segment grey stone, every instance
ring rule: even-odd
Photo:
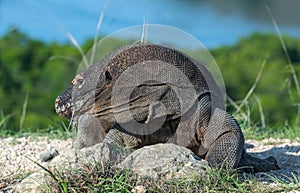
[[[47,162],[51,160],[55,157],[59,155],[58,149],[57,151],[55,148],[51,148],[50,150],[46,152],[41,154],[40,157],[41,162]]]
[[[80,150],[78,154],[79,162],[86,162],[84,161],[92,162],[96,161],[97,162],[102,162],[106,163],[115,164],[119,163],[125,159],[133,150],[128,148],[120,147],[113,143],[109,144],[110,143],[100,143],[91,147],[87,147]]]
[[[195,156],[193,152],[186,148],[172,144],[157,144],[155,145],[147,146],[137,150],[132,153],[123,161],[119,165],[119,167],[128,168],[134,173],[138,176],[138,180],[145,178],[155,180],[169,180],[183,178],[189,178],[203,175],[208,167],[209,167],[207,161],[201,159]]]
[[[208,167],[207,161],[201,159],[196,156],[187,148],[173,144],[158,144],[144,147],[140,149],[133,151],[129,149],[125,149],[114,144],[101,143],[90,147],[79,150],[73,150],[63,155],[59,155],[50,161],[42,164],[46,167],[56,167],[58,170],[67,168],[70,169],[78,169],[86,164],[111,163],[113,167],[122,168],[120,169],[129,168],[137,178],[137,182],[141,182],[145,179],[158,180],[169,180],[183,178],[190,178],[203,175]],[[21,190],[27,190],[24,192],[41,192],[42,187],[44,187],[46,183],[46,178],[45,171],[40,170],[24,179],[14,187],[14,192],[21,192]],[[140,187],[133,190],[133,192],[144,192],[142,188]]]

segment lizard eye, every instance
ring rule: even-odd
[[[77,84],[82,85],[84,83],[83,79],[79,79],[78,81],[77,79]]]
[[[79,81],[78,79],[76,83],[78,86],[78,88],[82,88],[82,86],[83,86],[85,81],[83,79],[79,79]]]
[[[82,73],[78,74],[72,81],[73,86],[74,85],[77,85],[82,86],[84,83],[84,77]]]

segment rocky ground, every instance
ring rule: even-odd
[[[25,175],[28,171],[32,171],[40,169],[38,165],[31,161],[32,160],[39,162],[40,155],[53,147],[62,155],[72,150],[73,139],[65,140],[49,139],[45,137],[41,138],[32,138],[10,138],[0,139],[0,193],[7,185],[8,179],[17,174]],[[260,158],[264,158],[271,155],[276,158],[281,169],[277,171],[274,171],[267,173],[284,180],[288,177],[292,177],[292,174],[300,177],[300,143],[295,141],[274,139],[266,139],[262,141],[250,140],[246,140],[246,148],[248,152]],[[265,178],[265,174],[259,173],[255,175],[259,179],[268,183],[269,178]]]
[[[292,178],[296,175],[299,179],[300,173],[300,143],[287,139],[282,140],[269,138],[271,139],[266,139],[261,141],[251,140],[246,140],[246,149],[250,154],[260,158],[265,158],[269,156],[275,157],[277,161],[279,166],[282,169],[274,171],[267,172],[267,175],[273,176],[278,178],[282,180],[288,181],[288,178]],[[270,178],[265,175],[266,173],[258,173],[254,176],[264,182],[270,182]]]

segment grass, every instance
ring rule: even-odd
[[[300,174],[298,174],[298,176],[294,174],[292,174],[292,177],[288,178],[286,179],[288,180],[282,180],[278,178],[274,177],[271,177],[275,182],[279,184],[278,190],[281,191],[286,191],[299,190],[300,192]]]
[[[0,135],[1,137],[1,133],[2,131],[2,135],[7,135],[9,133],[6,128],[7,128],[7,126],[9,119],[13,116],[12,114],[8,115],[4,115],[4,114],[1,110],[0,112]]]
[[[300,141],[300,127],[298,126],[293,126],[293,127],[287,124],[283,126],[269,126],[265,124],[264,119],[264,115],[261,111],[261,123],[255,123],[251,118],[251,108],[249,104],[249,103],[242,101],[240,105],[230,99],[230,97],[228,97],[228,101],[230,106],[231,106],[236,110],[233,114],[234,118],[236,119],[239,124],[246,139],[262,140],[267,138],[290,139],[296,141]],[[253,91],[252,87],[246,97],[249,97],[249,93]],[[259,103],[259,100],[254,94],[254,96]],[[243,106],[243,108],[240,107]]]
[[[248,139],[261,140],[270,138],[281,139],[290,139],[294,141],[300,141],[300,127],[296,126],[292,127],[287,124],[284,126],[270,126],[262,124],[257,124],[252,121],[250,116],[251,112],[250,107],[246,106],[244,111],[232,114],[238,122],[246,139]]]
[[[52,191],[49,192],[65,192],[63,193],[72,192],[132,192],[129,190],[133,189],[132,183],[133,183],[132,179],[128,170],[119,170],[113,169],[110,165],[98,164],[89,164],[91,165],[86,165],[79,170],[73,170],[67,169],[59,171],[60,170],[51,170],[47,169],[42,166],[45,171],[51,176],[51,180],[48,185],[48,189]]]
[[[51,139],[64,139],[75,138],[76,134],[76,130],[71,126],[69,125],[67,126],[65,122],[57,123],[48,126],[48,127],[35,130],[34,131],[30,128],[22,128],[16,132],[11,130],[7,130],[6,128],[6,124],[9,118],[9,116],[4,116],[0,114],[0,134],[0,138],[13,137],[17,138],[20,137],[29,137],[34,138],[43,137],[47,137]]]
[[[208,169],[206,174],[204,176],[186,179],[182,179],[171,181],[152,181],[148,179],[143,180],[137,183],[135,175],[128,170],[117,170],[107,165],[97,164],[100,167],[95,167],[94,163],[92,167],[87,165],[80,170],[71,170],[67,169],[59,172],[57,170],[48,172],[52,178],[51,182],[47,185],[50,192],[120,192],[128,193],[131,192],[135,187],[139,187],[146,192],[160,193],[189,192],[239,192],[246,193],[255,192],[259,193],[264,192],[278,192],[285,191],[300,190],[300,176],[293,175],[293,177],[284,180],[271,176],[267,176],[269,180],[278,185],[276,186],[271,186],[259,181],[252,176],[245,177],[244,179],[238,176],[242,174],[233,173],[225,169]]]
[[[288,126],[279,128],[273,127],[265,128],[252,126],[254,127],[242,127],[242,130],[245,137],[245,139],[249,139],[260,140],[271,138],[278,139],[289,139],[293,141],[300,141],[300,128],[298,127],[290,127]]]
[[[200,177],[178,179],[171,181],[155,181],[148,179],[142,179],[137,181],[136,175],[129,170],[116,169],[108,164],[92,163],[84,165],[78,169],[65,169],[47,168],[35,162],[38,165],[48,174],[47,183],[43,185],[43,192],[60,193],[82,193],[100,193],[104,192],[127,193],[133,192],[136,187],[148,193],[175,193],[204,192],[211,193],[224,192],[259,193],[286,192],[300,190],[300,175],[293,174],[289,177],[281,178],[266,174],[264,175],[265,181],[250,174],[238,173],[223,169],[207,169],[205,174]],[[0,190],[4,190],[9,189],[10,186],[19,182],[30,175],[30,173],[19,173],[7,178],[0,178]]]

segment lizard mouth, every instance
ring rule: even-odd
[[[70,119],[72,116],[73,107],[73,103],[70,101],[66,101],[62,100],[62,97],[60,96],[56,98],[55,103],[55,107],[56,113],[62,117]]]

